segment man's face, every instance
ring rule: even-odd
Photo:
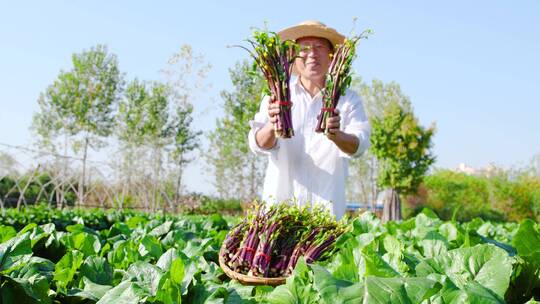
[[[296,40],[300,47],[299,58],[297,58],[295,63],[297,71],[302,78],[314,81],[318,81],[324,79],[325,75],[328,70],[331,60],[330,55],[332,51],[329,41],[323,38],[311,37],[305,37]]]

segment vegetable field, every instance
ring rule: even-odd
[[[205,216],[178,216],[115,211],[85,210],[52,210],[42,206],[21,211],[9,210],[1,217],[0,236],[0,282],[1,303],[312,303],[525,303],[533,298],[540,299],[540,236],[538,223],[528,220],[521,223],[490,223],[478,219],[465,223],[441,221],[428,210],[409,220],[382,225],[371,213],[365,213],[349,222],[347,231],[336,241],[337,251],[328,259],[308,264],[302,256],[285,284],[277,287],[261,286],[244,286],[228,279],[218,265],[218,251],[230,228],[239,222],[238,218],[224,218],[219,215]]]

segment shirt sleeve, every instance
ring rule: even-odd
[[[348,91],[347,102],[346,107],[344,107],[341,120],[343,124],[342,131],[348,134],[356,136],[359,140],[357,151],[352,154],[348,154],[340,150],[340,156],[348,158],[355,158],[361,156],[370,146],[370,141],[371,127],[365,112],[362,100],[359,95],[358,95],[352,91]]]
[[[256,141],[255,135],[261,128],[265,126],[268,121],[268,104],[270,100],[270,96],[265,96],[262,100],[258,113],[255,115],[253,120],[249,121],[250,126],[250,130],[248,134],[248,141],[250,149],[255,154],[268,156],[273,154],[277,152],[279,147],[279,140],[276,140],[276,144],[272,148],[268,149],[261,148]]]

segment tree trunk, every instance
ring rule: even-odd
[[[123,170],[119,170],[120,172],[124,172],[127,178],[120,178],[123,182],[122,188],[121,197],[118,201],[119,209],[123,211],[124,203],[128,195],[132,195],[131,188],[131,178],[132,174],[134,149],[131,143],[133,141],[129,140],[129,142],[126,148],[126,156],[124,161],[120,160],[120,164],[119,167],[122,167],[122,161],[124,165]]]
[[[401,210],[401,202],[399,197],[399,193],[393,189],[389,189],[386,194],[384,198],[384,204],[382,218],[383,223],[393,220],[394,221],[398,221],[402,219]]]
[[[183,158],[181,155],[180,158],[178,162],[178,176],[176,185],[175,190],[175,197],[173,201],[174,201],[175,206],[170,206],[171,208],[171,212],[176,212],[180,203],[180,199],[182,182],[183,166],[182,168]]]
[[[377,190],[375,176],[377,171],[375,167],[375,164],[374,157],[370,157],[370,164],[369,168],[370,174],[371,196],[371,208],[373,212],[375,212],[376,206],[377,194]]]
[[[65,189],[64,184],[67,179],[68,163],[67,153],[68,145],[68,136],[66,131],[64,134],[64,143],[63,172],[61,175],[62,177],[60,181],[59,197],[57,197],[57,208],[61,209],[64,207],[65,195]]]
[[[153,196],[152,209],[151,207],[152,212],[155,212],[158,205],[159,197],[159,192],[158,190],[160,179],[161,154],[159,150],[158,146],[154,147],[154,160],[155,162],[154,175]]]
[[[79,184],[78,195],[79,202],[78,203],[79,207],[84,205],[84,195],[85,195],[84,191],[85,185],[86,165],[87,157],[87,153],[89,142],[88,137],[85,137],[84,143],[83,154],[83,164],[82,173]]]

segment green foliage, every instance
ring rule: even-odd
[[[377,79],[373,79],[369,84],[362,81],[361,77],[357,77],[352,80],[351,88],[357,92],[362,97],[363,105],[370,123],[373,124],[373,120],[383,118],[384,109],[392,103],[398,103],[407,112],[412,112],[412,108],[410,99],[401,89],[400,85],[395,82],[385,83]],[[377,184],[377,177],[379,164],[376,158],[370,150],[358,157],[349,161],[349,168],[350,176],[348,180],[347,191],[349,199],[353,201],[364,202],[374,202],[376,197],[380,190]]]
[[[506,215],[506,219],[515,221],[527,218],[534,219],[540,222],[540,177],[532,175],[522,174],[516,177],[512,177],[501,174],[490,178],[490,184],[493,192],[492,203],[495,208]]]
[[[227,199],[213,198],[205,196],[202,196],[199,204],[196,205],[190,208],[186,207],[183,211],[189,214],[211,214],[215,213],[228,214],[233,214],[237,215],[242,213],[242,207],[240,199],[232,199],[234,198]]]
[[[120,128],[118,135],[121,140],[132,145],[141,145],[146,143],[163,146],[172,135],[172,124],[169,119],[169,114],[168,110],[170,94],[170,90],[166,85],[156,82],[148,84],[135,79],[128,84],[126,91],[126,98],[120,103],[119,110],[118,121]]]
[[[411,207],[416,209],[413,213],[418,212],[424,207],[428,207],[434,210],[442,219],[455,219],[461,221],[469,221],[476,217],[493,220],[508,220],[517,221],[527,218],[540,220],[540,179],[534,176],[526,175],[512,176],[503,171],[491,176],[477,175],[469,175],[449,170],[437,170],[426,176],[422,185],[417,193],[408,197]]]
[[[530,220],[525,220],[520,224],[519,228],[512,241],[512,245],[516,248],[521,259],[519,260],[516,268],[514,281],[512,283],[513,288],[509,293],[508,298],[515,300],[523,300],[525,295],[532,294],[536,296],[540,294],[540,232],[537,224]]]
[[[48,201],[55,204],[57,203],[57,199],[55,186],[52,182],[52,177],[50,173],[46,171],[42,171],[40,172],[36,172],[33,177],[31,174],[26,174],[19,176],[5,176],[0,179],[0,199],[2,199],[5,207],[16,207],[22,192],[20,191],[24,189],[24,193],[22,193],[22,201],[24,204],[31,205],[36,204],[42,201]],[[76,198],[76,194],[72,188],[64,190],[64,197],[66,205],[70,206],[74,205]],[[71,181],[76,189],[79,184],[75,181]],[[15,186],[17,181],[19,182],[19,187]],[[28,184],[28,187],[23,187]]]
[[[396,103],[390,103],[384,112],[381,118],[376,118],[372,120],[371,146],[370,150],[380,162],[379,173],[377,180],[379,186],[396,190],[399,194],[407,194],[415,191],[421,182],[430,165],[434,162],[435,158],[430,150],[431,146],[431,139],[434,133],[434,126],[426,129],[419,125],[417,120],[412,113],[407,111],[400,105]]]
[[[136,175],[136,169],[141,170],[140,162],[141,158],[148,158],[152,166],[154,189],[168,184],[163,182],[162,170],[167,159],[178,169],[176,175],[177,183],[171,191],[177,203],[178,201],[181,179],[184,167],[193,160],[188,157],[189,153],[198,148],[201,132],[193,130],[193,105],[187,101],[177,102],[175,89],[169,85],[158,82],[144,83],[136,79],[127,85],[126,98],[120,103],[118,119],[118,136],[123,147],[124,160],[122,168],[127,176]],[[158,203],[158,195],[155,189],[153,199],[154,208]],[[129,203],[129,195],[123,200]]]
[[[382,223],[370,212],[349,221],[349,230],[336,241],[338,250],[325,261],[307,264],[302,257],[285,284],[274,288],[269,286],[244,286],[227,278],[217,264],[217,253],[229,228],[240,219],[233,219],[230,224],[217,214],[210,216],[177,216],[131,212],[88,210],[51,210],[42,206],[18,212],[9,211],[0,221],[4,237],[0,247],[0,298],[7,303],[236,303],[510,303],[523,303],[540,294],[540,232],[538,224],[528,219],[520,224],[512,223],[496,224],[477,219],[464,223],[442,221],[429,209],[406,221]],[[54,262],[43,256],[56,250],[55,239],[67,247],[60,258]],[[26,226],[17,234],[7,228],[12,222]],[[77,241],[81,235],[89,241]],[[86,249],[85,243],[93,245]]]
[[[262,183],[263,173],[265,166],[265,160],[251,153],[246,136],[251,128],[249,123],[258,111],[261,103],[261,92],[265,84],[261,74],[255,65],[245,61],[237,64],[234,68],[230,70],[230,75],[234,88],[233,92],[222,91],[221,95],[224,100],[224,115],[216,121],[216,129],[209,134],[209,147],[206,155],[210,168],[215,178],[214,184],[222,198],[229,198],[233,197],[248,200],[253,199],[259,191],[259,187]]]
[[[185,105],[178,106],[176,112],[176,118],[173,124],[174,134],[174,144],[173,142],[174,149],[172,153],[173,158],[175,159],[178,165],[183,166],[190,162],[192,160],[187,157],[188,153],[200,147],[199,137],[202,135],[202,131],[195,131],[192,126],[193,120],[193,106],[190,104],[183,104]]]
[[[456,215],[456,219],[461,221],[465,220],[469,220],[475,217],[487,214],[489,207],[489,192],[487,179],[470,176],[464,174],[451,171],[439,171],[425,178],[424,184],[428,191],[428,201],[427,205],[433,208],[439,216],[446,219],[450,219],[455,211],[459,209]]]
[[[109,54],[107,48],[102,45],[99,45],[81,53],[72,55],[73,68],[67,72],[62,71],[55,82],[47,88],[45,92],[40,95],[38,102],[40,110],[33,116],[33,128],[39,139],[39,144],[46,146],[54,152],[60,145],[55,141],[59,135],[64,135],[64,154],[66,154],[69,144],[75,153],[79,153],[82,160],[82,172],[78,186],[78,201],[83,203],[86,177],[86,165],[89,148],[98,149],[106,144],[105,138],[111,134],[114,126],[114,118],[113,113],[119,100],[123,84],[122,76],[118,68],[117,57],[113,54]]]
[[[122,76],[119,70],[116,55],[108,53],[107,46],[98,45],[79,54],[73,54],[72,59],[73,68],[66,72],[60,72],[58,79],[41,94],[38,100],[40,110],[34,117],[33,128],[40,137],[42,142],[54,146],[53,140],[60,134],[66,134],[70,136],[82,135],[87,144],[96,147],[104,143],[98,138],[110,135],[114,124],[113,112],[119,99],[123,84]]]

